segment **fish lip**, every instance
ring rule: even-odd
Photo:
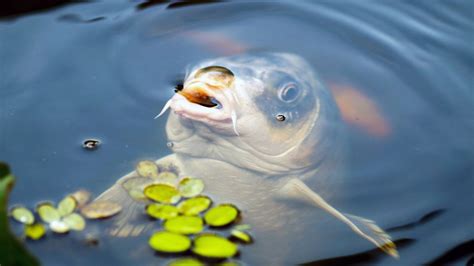
[[[219,94],[209,93],[209,96],[215,98],[219,103],[221,108],[213,107],[207,107],[190,101],[185,97],[177,92],[171,99],[170,107],[175,113],[184,118],[207,123],[209,124],[222,123],[226,123],[226,124],[231,122],[231,115],[227,108],[225,108],[229,105],[226,98],[223,94]]]

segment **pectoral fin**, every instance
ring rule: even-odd
[[[280,191],[281,194],[293,199],[299,199],[317,206],[328,212],[335,217],[349,226],[354,232],[370,241],[382,250],[391,256],[398,258],[399,256],[395,245],[388,234],[375,224],[375,222],[367,219],[347,214],[345,215],[337,210],[328,203],[299,179],[291,179]]]

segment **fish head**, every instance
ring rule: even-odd
[[[167,122],[167,134],[174,153],[201,158],[208,158],[226,162],[247,169],[268,174],[281,174],[290,171],[301,171],[314,164],[325,150],[318,149],[318,145],[323,144],[328,130],[328,113],[336,112],[330,93],[324,87],[307,62],[297,55],[282,53],[261,53],[263,54],[239,55],[207,60],[192,67],[186,76],[183,85],[168,103],[172,111]]]

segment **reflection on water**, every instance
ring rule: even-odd
[[[160,1],[104,1],[73,4],[16,17],[4,17],[0,22],[1,89],[0,94],[0,148],[3,160],[9,162],[19,178],[11,202],[24,202],[32,206],[38,201],[48,199],[56,201],[77,188],[87,188],[97,195],[141,160],[158,158],[168,154],[165,133],[165,119],[152,120],[172,94],[176,78],[184,76],[187,66],[207,58],[249,51],[282,51],[300,54],[312,64],[328,87],[350,88],[374,104],[378,114],[390,127],[390,134],[375,135],[362,123],[370,114],[356,110],[347,127],[347,176],[331,201],[338,209],[374,219],[398,241],[401,259],[397,262],[379,252],[357,237],[335,220],[314,221],[314,227],[304,235],[320,239],[322,246],[308,247],[304,238],[292,245],[304,251],[304,257],[289,255],[288,263],[338,264],[343,263],[420,264],[466,263],[472,256],[472,247],[474,215],[470,204],[474,199],[472,189],[474,185],[472,63],[474,59],[472,16],[474,5],[467,1],[432,1],[371,3],[359,2],[308,2],[248,3],[203,1],[198,5]],[[165,261],[154,256],[146,244],[147,236],[131,239],[102,239],[96,247],[84,246],[84,236],[72,234],[66,236],[49,236],[44,241],[28,244],[46,265],[95,263],[120,264]],[[258,242],[242,249],[240,260],[250,264],[260,264],[265,260],[257,255],[270,236],[256,232]],[[89,153],[82,148],[83,139],[101,139],[101,148]],[[350,110],[359,102],[350,94],[343,107]],[[92,233],[99,232],[105,223],[90,223]]]

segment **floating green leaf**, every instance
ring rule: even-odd
[[[46,229],[44,225],[42,224],[37,224],[39,223],[36,224],[26,225],[24,231],[25,236],[33,240],[37,240],[41,238],[45,235],[46,231]]]
[[[174,187],[167,184],[153,184],[148,186],[144,189],[144,193],[148,198],[161,203],[169,203],[173,204],[179,201],[181,197],[180,196],[178,190]]]
[[[126,189],[131,197],[136,200],[141,201],[145,200],[147,199],[143,192],[144,188],[149,185],[153,183],[153,179],[142,177],[131,177],[122,183],[122,187]]]
[[[210,209],[204,216],[205,222],[209,225],[214,227],[218,227],[225,226],[233,222],[238,218],[239,212],[237,208],[233,205],[229,204],[222,204]]]
[[[178,177],[175,173],[167,171],[166,172],[162,172],[155,178],[154,178],[157,182],[162,183],[164,183],[172,185],[176,185],[178,181]]]
[[[248,244],[253,242],[253,240],[251,236],[247,233],[243,231],[234,229],[231,232],[231,237],[240,241],[241,242]]]
[[[70,227],[62,220],[56,220],[49,223],[50,230],[51,229],[53,232],[58,233],[65,233],[69,231],[70,229]]]
[[[193,216],[197,215],[206,210],[209,208],[212,202],[210,198],[206,196],[199,196],[185,200],[178,205],[179,212],[186,216]]]
[[[194,241],[194,246],[192,250],[195,254],[205,257],[212,258],[229,258],[234,256],[238,253],[238,248],[236,244],[223,237],[213,234],[203,234],[196,237]]]
[[[59,213],[61,216],[65,216],[72,213],[75,209],[77,207],[77,203],[75,199],[71,196],[68,196],[59,202],[57,209]]]
[[[164,220],[172,218],[178,216],[179,212],[178,210],[179,209],[174,206],[155,203],[146,206],[146,211],[149,216],[159,219]]]
[[[36,209],[41,219],[46,223],[50,223],[54,221],[58,221],[61,217],[61,216],[58,210],[56,208],[55,209],[51,203],[42,203],[37,206],[37,209]]]
[[[227,261],[220,263],[215,266],[239,266],[240,264],[238,262],[234,261]]]
[[[173,261],[168,264],[168,266],[204,266],[204,264],[197,259],[193,258],[182,258]]]
[[[122,209],[121,205],[118,204],[114,202],[102,200],[98,201],[94,201],[89,204],[85,206],[81,209],[81,212],[86,218],[91,219],[95,219],[106,218],[114,215],[120,212]]]
[[[12,217],[17,221],[24,224],[29,225],[33,224],[35,220],[33,213],[28,209],[24,207],[19,206],[17,207],[12,208],[10,212]]]
[[[189,249],[191,245],[191,241],[188,237],[183,235],[164,231],[160,231],[153,234],[149,240],[149,245],[155,250],[160,252],[171,253],[178,253],[183,252]]]
[[[71,230],[80,231],[84,230],[86,223],[83,217],[76,213],[71,213],[63,218],[64,223],[68,226]]]
[[[203,229],[203,222],[201,217],[195,216],[176,216],[178,217],[171,218],[167,220],[164,224],[164,227],[167,231],[175,233],[184,234],[193,234],[201,232]]]
[[[158,166],[152,161],[142,161],[137,164],[136,170],[139,175],[143,177],[157,177],[158,175]]]
[[[199,195],[204,189],[204,184],[202,180],[197,178],[191,178],[187,177],[187,178],[182,179],[179,184],[179,188],[178,188],[181,195],[181,196],[189,198],[192,197]]]

